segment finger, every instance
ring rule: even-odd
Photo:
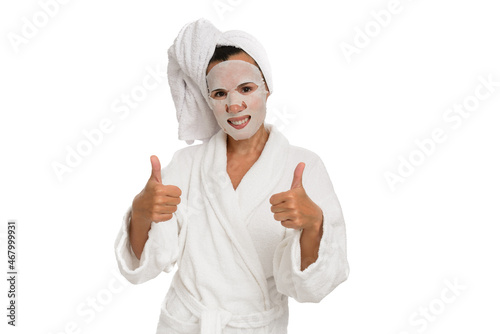
[[[288,207],[286,202],[282,202],[282,203],[276,205],[272,205],[271,207],[271,211],[274,213],[278,213],[287,211],[288,209],[289,211],[289,207]]]
[[[275,205],[284,202],[289,198],[289,195],[288,190],[287,192],[283,192],[275,194],[270,197],[270,204]]]
[[[182,194],[182,192],[180,188],[174,185],[167,185],[166,187],[165,185],[166,193],[167,195],[173,197],[180,197]]]
[[[174,197],[176,198],[181,196],[182,192],[177,186],[171,185],[160,185],[158,184],[154,186],[154,190],[156,195],[160,195],[165,196]]]
[[[154,208],[154,213],[159,214],[168,214],[176,212],[178,207],[175,205],[155,205]]]
[[[157,214],[153,215],[152,220],[153,222],[157,223],[167,221],[173,218],[173,214],[171,213],[168,213],[164,214]]]
[[[304,162],[300,162],[296,167],[294,173],[293,181],[292,182],[291,189],[302,187],[302,178],[303,172],[305,168],[305,164]]]
[[[283,220],[285,221],[281,221],[281,225],[287,228],[289,228],[298,229],[298,228],[295,223],[291,220]]]
[[[157,196],[155,199],[155,203],[161,205],[179,205],[181,201],[181,199],[180,197],[162,196]]]
[[[278,221],[282,221],[289,220],[293,221],[294,220],[294,216],[288,211],[287,212],[283,212],[277,213],[274,214],[274,219]]]
[[[153,179],[157,182],[161,184],[162,184],[161,171],[161,165],[159,160],[157,156],[153,155],[150,158],[152,168],[151,179]]]

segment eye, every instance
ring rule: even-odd
[[[222,91],[214,91],[216,92],[212,92],[212,98],[217,99],[224,99],[226,95],[226,92]]]
[[[259,87],[256,84],[252,83],[248,83],[246,84],[240,88],[240,92],[243,94],[249,94],[256,90]]]

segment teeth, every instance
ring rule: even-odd
[[[240,125],[245,123],[249,120],[249,116],[243,120],[239,121],[229,121],[233,124],[236,125]]]

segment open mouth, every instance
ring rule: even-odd
[[[243,118],[239,118],[238,120],[227,120],[228,123],[232,126],[237,129],[240,129],[246,126],[248,123],[251,117],[252,116],[248,115]]]

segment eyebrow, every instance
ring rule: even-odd
[[[255,84],[256,83],[249,81],[251,82],[246,82],[239,85],[236,87],[240,87],[251,83],[251,84]]]
[[[249,82],[245,82],[238,85],[237,88],[241,87],[248,84],[253,84],[258,85],[254,82],[250,81]],[[213,92],[222,91],[226,91],[226,89],[224,88],[216,88],[218,89],[214,89],[210,92],[212,93]]]

